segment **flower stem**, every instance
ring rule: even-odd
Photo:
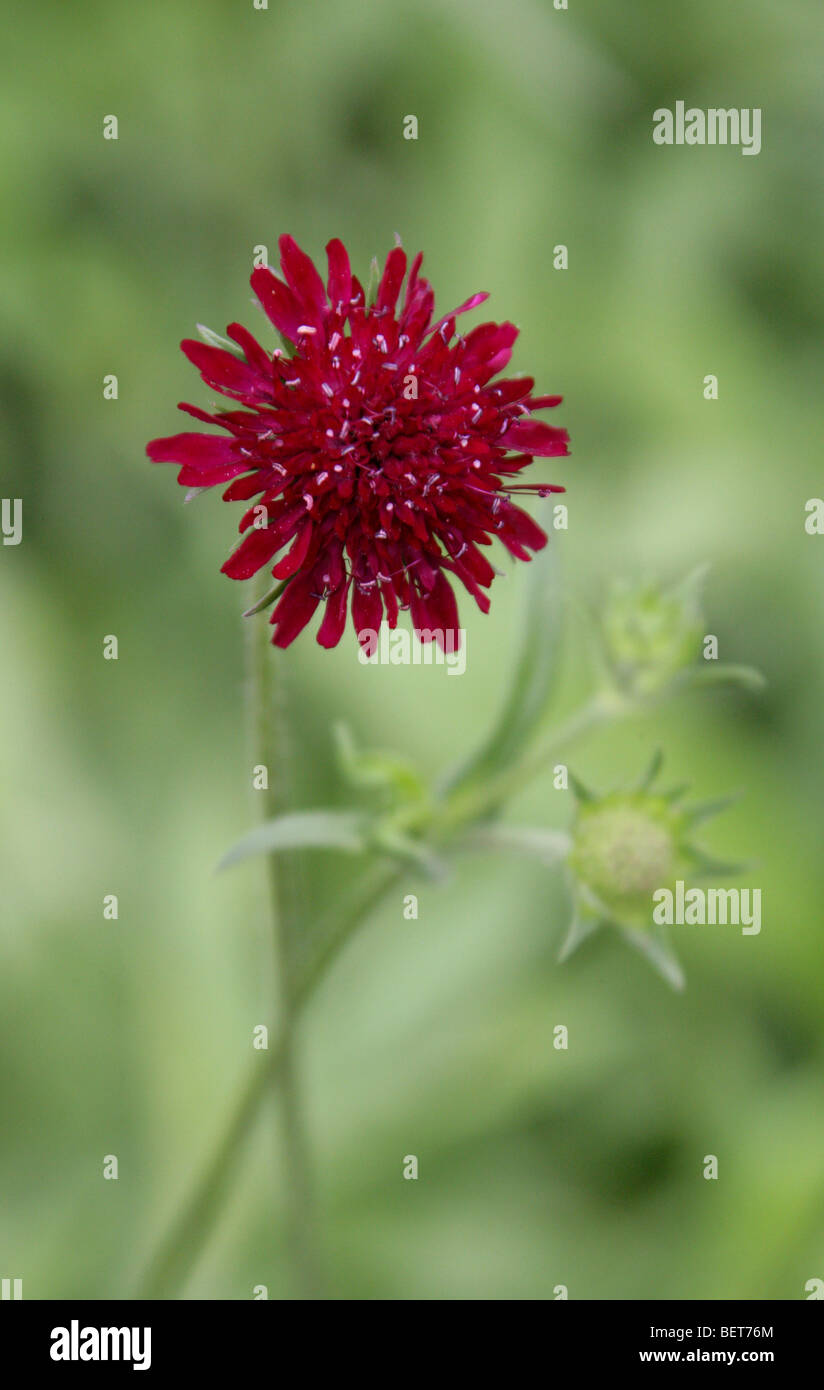
[[[612,691],[601,691],[596,694],[563,724],[552,732],[539,748],[530,751],[502,771],[487,777],[477,784],[458,789],[446,802],[437,822],[439,829],[449,831],[494,815],[510,797],[517,794],[528,782],[545,770],[547,765],[566,745],[607,722],[628,715],[635,706]]]
[[[281,1028],[268,1052],[253,1066],[227,1128],[213,1152],[175,1224],[152,1263],[138,1295],[145,1299],[175,1297],[194,1267],[218,1217],[222,1201],[249,1134],[259,1116],[272,1082],[278,1078],[288,1056],[293,1027],[341,951],[400,877],[401,865],[377,865],[358,882],[350,904],[335,908],[316,933],[319,947],[295,980],[287,1016],[281,1018]],[[439,819],[440,829],[455,829],[494,812],[508,796],[541,771],[566,744],[612,719],[630,713],[629,707],[619,706],[614,699],[597,694],[523,761],[481,787],[474,788],[472,798],[457,795]],[[272,658],[257,642],[254,655],[256,661]],[[268,856],[272,866],[277,855]]]
[[[153,1259],[136,1297],[144,1299],[169,1299],[179,1292],[195,1265],[219,1215],[222,1202],[249,1135],[269,1094],[270,1086],[278,1077],[285,1057],[285,1036],[279,1031],[269,1051],[255,1060],[231,1119],[173,1227]],[[303,1012],[335,959],[402,874],[399,866],[382,866],[365,876],[348,904],[334,910],[334,920],[321,923],[318,935],[321,944],[301,973],[293,997],[292,1022]]]
[[[286,1180],[286,1227],[296,1291],[304,1300],[320,1297],[320,1278],[316,1242],[310,1158],[301,1096],[299,1071],[295,1043],[295,972],[294,947],[298,937],[299,894],[294,856],[266,855],[270,918],[275,956],[275,976],[279,1025],[278,1044],[278,1095]],[[282,682],[275,688],[274,673],[279,654],[270,646],[268,625],[252,618],[247,635],[249,702],[254,764],[266,767],[266,787],[255,794],[261,799],[261,821],[268,821],[287,809],[290,750],[287,731],[286,694]]]

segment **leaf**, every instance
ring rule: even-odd
[[[365,293],[365,308],[369,309],[376,303],[381,277],[381,271],[377,257],[373,257],[370,266],[370,274]]]
[[[697,688],[726,684],[754,692],[764,689],[767,682],[761,672],[750,666],[720,663],[710,661],[701,666],[692,666],[675,678],[682,687]]]
[[[286,588],[291,579],[287,578],[278,582],[261,597],[261,598],[242,614],[243,618],[252,616],[263,610],[269,606],[279,598]]]
[[[645,957],[660,976],[673,988],[679,992],[685,988],[686,980],[683,970],[667,939],[662,935],[658,936],[630,928],[620,927],[621,933],[628,942]]]
[[[363,817],[356,812],[319,809],[284,814],[264,823],[248,833],[222,857],[217,867],[221,871],[247,858],[257,855],[303,849],[327,849],[356,853],[365,850],[366,839],[363,833]]]
[[[538,520],[550,534],[550,540],[531,562],[523,627],[518,656],[514,663],[511,683],[500,713],[488,738],[475,755],[448,777],[445,789],[452,791],[484,780],[512,766],[531,739],[545,713],[554,684],[557,668],[556,654],[561,627],[562,605],[558,570],[557,545],[550,527],[553,499],[546,499],[538,512]]]
[[[243,358],[243,352],[238,344],[215,332],[204,325],[197,323],[197,330],[203,340],[211,346],[230,352],[236,357]]]
[[[459,842],[459,847],[471,850],[487,850],[516,853],[535,858],[545,865],[554,865],[564,860],[571,850],[571,838],[564,832],[541,828],[523,827],[491,824],[469,831]]]

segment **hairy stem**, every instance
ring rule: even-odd
[[[275,975],[278,1018],[278,1091],[286,1183],[286,1227],[296,1292],[304,1300],[321,1296],[309,1149],[306,1133],[295,1041],[295,998],[296,988],[294,950],[298,935],[300,893],[294,856],[266,856],[270,919],[275,956]],[[252,618],[247,634],[249,709],[254,763],[266,767],[266,788],[258,792],[261,821],[268,821],[287,810],[289,799],[288,774],[290,755],[286,692],[281,681],[275,688],[276,665],[281,654],[270,646],[268,624]]]
[[[216,1146],[174,1226],[152,1262],[139,1296],[145,1298],[174,1298],[195,1265],[219,1215],[226,1189],[273,1082],[284,1068],[296,1022],[340,952],[402,874],[400,866],[375,866],[357,886],[352,900],[318,929],[318,948],[294,980],[289,1011],[269,1051],[255,1062],[224,1134]],[[605,723],[629,713],[631,708],[608,696],[596,695],[516,766],[465,793],[457,791],[438,818],[438,828],[448,832],[473,823],[494,812],[529,779],[541,773],[564,746]],[[270,865],[278,857],[270,854]]]
[[[279,1031],[268,1051],[256,1058],[228,1124],[184,1204],[179,1216],[154,1257],[137,1295],[141,1299],[169,1299],[178,1294],[195,1265],[213,1229],[249,1135],[258,1118],[273,1081],[278,1078],[284,1061],[286,1040],[283,1032]],[[400,867],[382,866],[363,876],[348,904],[334,911],[334,920],[323,923],[318,934],[320,944],[297,980],[292,1006],[292,1026],[311,999],[335,959],[402,874]]]

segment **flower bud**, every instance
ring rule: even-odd
[[[581,807],[574,830],[570,866],[591,907],[605,917],[620,924],[643,928],[650,926],[652,894],[656,889],[674,883],[678,858],[679,817],[664,799],[639,793],[627,795],[616,793],[598,801],[585,802]]]
[[[640,696],[658,695],[687,667],[696,661],[701,651],[702,621],[697,592],[703,574],[697,573],[675,589],[666,592],[656,584],[633,585],[626,582],[616,582],[609,593],[601,620],[601,632],[605,656],[612,676],[623,691]]]

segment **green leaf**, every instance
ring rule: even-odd
[[[370,266],[370,274],[365,293],[365,308],[368,309],[376,302],[381,276],[381,271],[377,257],[373,257]]]
[[[357,812],[319,809],[284,814],[257,827],[247,834],[223,856],[217,867],[221,871],[247,858],[257,855],[303,849],[327,849],[355,853],[364,851],[367,840],[363,832],[363,817]]]
[[[484,780],[512,766],[532,737],[545,714],[557,672],[556,654],[561,628],[562,605],[556,542],[551,527],[553,499],[547,497],[538,513],[538,520],[550,534],[550,541],[530,564],[524,622],[518,656],[513,665],[512,679],[500,713],[488,738],[477,753],[448,777],[445,789],[452,791]]]
[[[231,352],[234,356],[242,358],[243,354],[242,350],[239,345],[217,333],[202,324],[197,324],[197,330],[201,337],[208,345],[227,351]]]
[[[286,588],[291,579],[287,578],[278,582],[264,594],[261,598],[242,614],[243,617],[249,617],[254,615],[268,607],[277,600]]]

